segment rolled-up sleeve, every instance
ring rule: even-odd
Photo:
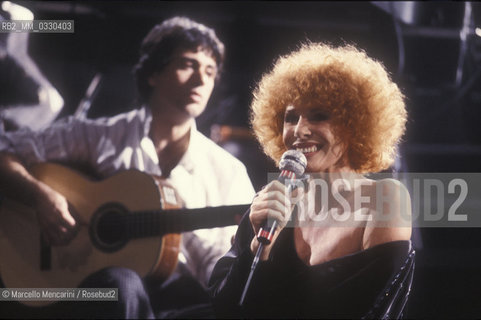
[[[77,161],[86,161],[89,156],[88,152],[89,146],[95,139],[92,134],[88,135],[88,131],[85,124],[81,122],[72,120],[68,121],[63,121],[41,131],[33,131],[28,129],[24,129],[13,132],[7,132],[1,135],[0,140],[0,151],[8,152],[16,154],[27,166],[37,162],[70,160]]]
[[[50,161],[55,162],[66,162],[74,164],[88,165],[100,173],[108,175],[119,169],[126,169],[132,167],[139,168],[140,164],[132,160],[132,156],[128,157],[123,156],[125,152],[140,148],[140,140],[143,136],[143,123],[135,111],[127,114],[111,118],[106,118],[78,120],[71,117],[60,121],[41,131],[33,131],[25,129],[0,135],[0,151],[13,153],[27,166],[40,162]]]

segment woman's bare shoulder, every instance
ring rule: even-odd
[[[411,236],[411,202],[408,190],[400,181],[391,178],[373,181],[373,184],[371,218],[367,223],[364,232],[362,245],[364,249],[383,243],[400,240],[409,240]]]

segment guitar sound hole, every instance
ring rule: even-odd
[[[113,252],[122,248],[128,241],[126,226],[122,218],[127,211],[120,205],[108,204],[101,207],[94,216],[90,228],[90,234],[93,244],[100,250],[107,252]]]
[[[98,221],[97,230],[99,240],[103,243],[111,245],[114,245],[120,242],[123,242],[125,238],[125,227],[119,218],[119,214],[115,212],[107,212],[102,215]]]

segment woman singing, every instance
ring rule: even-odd
[[[305,189],[299,188],[291,193],[283,182],[272,181],[258,193],[240,225],[232,248],[217,264],[210,280],[210,287],[218,314],[226,317],[283,318],[323,318],[398,317],[404,308],[412,278],[411,219],[410,195],[401,183],[391,178],[371,179],[368,174],[382,171],[393,165],[397,145],[404,132],[407,118],[403,96],[382,65],[353,46],[334,47],[321,43],[308,43],[289,55],[279,58],[271,71],[264,75],[256,89],[251,107],[251,122],[256,135],[266,154],[278,163],[285,150],[296,150],[303,153],[307,160]],[[241,306],[239,304],[259,243],[256,235],[265,221],[277,221],[278,227],[270,244],[264,247]]]

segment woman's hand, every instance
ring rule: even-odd
[[[259,245],[257,237],[260,227],[267,221],[277,221],[277,228],[272,239],[270,244],[265,246],[262,254],[259,260],[267,260],[272,246],[281,230],[285,227],[290,218],[292,212],[291,197],[288,193],[286,185],[278,181],[272,181],[261,190],[254,199],[251,205],[249,218],[254,230],[255,236],[251,243],[251,250],[255,255]],[[300,195],[296,194],[296,199],[300,199]]]

